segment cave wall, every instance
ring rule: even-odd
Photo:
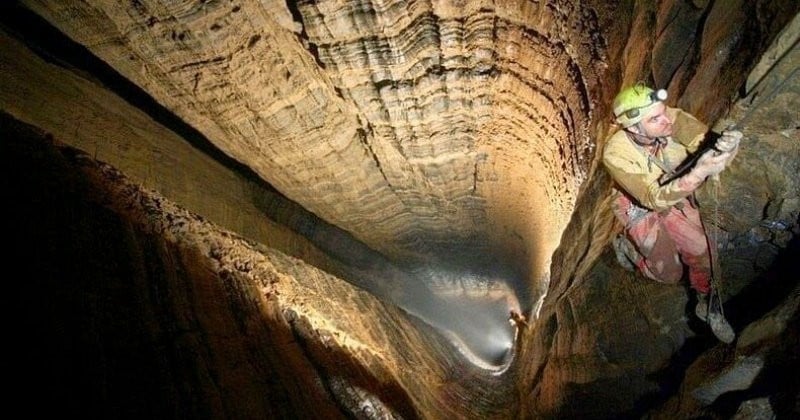
[[[483,356],[493,359],[505,350],[471,332],[488,321],[506,341],[514,334],[505,320],[507,308],[498,306],[508,300],[513,307],[519,307],[518,299],[507,284],[475,275],[471,283],[423,270],[410,273],[340,229],[322,220],[271,188],[245,167],[222,154],[196,132],[83,48],[66,38],[36,16],[19,9],[11,9],[3,22],[1,57],[0,100],[4,109],[16,118],[56,134],[58,139],[124,171],[128,177],[147,188],[168,194],[179,205],[221,226],[234,231],[266,247],[283,252],[348,281],[389,303],[396,304],[440,327],[455,329],[463,339],[467,332],[473,337],[467,341],[473,350],[477,347]],[[461,320],[476,313],[484,315],[465,325]],[[495,314],[484,314],[485,307]],[[424,283],[419,280],[422,275],[428,280]],[[444,301],[440,296],[457,301]]]
[[[200,134],[153,101],[147,94],[128,82],[82,47],[70,41],[36,16],[19,9],[10,9],[0,31],[0,106],[14,118],[57,135],[59,141],[86,152],[94,158],[114,166],[143,187],[163,194],[181,206],[221,226],[268,247],[298,258],[325,271],[348,279],[378,296],[396,299],[419,288],[382,256],[334,226],[325,222],[279,193],[247,168],[218,151]],[[377,273],[384,277],[382,282],[370,281]]]
[[[86,199],[56,181],[84,168],[95,156],[125,166],[125,138],[146,143],[161,139],[147,161],[172,159],[206,180],[179,179],[167,192],[201,209],[208,184],[223,206],[249,208],[241,183],[201,155],[178,150],[172,134],[133,112],[107,97],[85,111],[74,106],[106,94],[82,81],[52,84],[62,74],[40,61],[23,68],[11,39],[3,38],[3,109],[65,140],[85,141],[74,166],[27,162],[31,167],[57,169],[47,187],[27,185],[23,169],[8,171],[22,200],[13,242],[38,250],[36,257],[20,252],[13,257],[36,269],[20,295],[40,297],[44,306],[14,308],[30,322],[19,329],[24,342],[36,343],[26,361],[46,377],[56,370],[49,393],[67,408],[137,416],[145,409],[166,417],[319,414],[368,417],[386,413],[409,418],[606,416],[643,413],[653,407],[706,415],[705,407],[668,400],[671,393],[686,397],[743,358],[768,351],[774,369],[796,366],[796,358],[782,358],[796,341],[796,313],[791,300],[741,314],[734,322],[747,343],[723,350],[685,316],[686,290],[649,283],[617,266],[607,244],[616,227],[604,199],[611,184],[592,158],[608,129],[608,104],[620,83],[649,78],[669,88],[672,98],[710,122],[743,121],[731,104],[753,111],[747,134],[752,141],[715,192],[700,197],[719,212],[703,216],[721,230],[729,302],[766,283],[796,299],[797,291],[781,271],[783,254],[796,252],[797,219],[796,60],[786,71],[767,55],[771,71],[749,73],[780,30],[798,12],[796,2],[665,2],[658,6],[634,2],[573,4],[566,2],[510,4],[507,9],[481,2],[417,4],[408,11],[397,3],[358,3],[368,9],[363,15],[331,2],[307,2],[290,9],[279,3],[188,2],[168,9],[156,2],[100,5],[26,2],[220,147],[311,210],[393,257],[449,246],[455,237],[465,249],[496,245],[531,273],[553,270],[547,300],[532,327],[523,334],[514,365],[500,377],[463,362],[447,342],[396,308],[297,261],[210,227],[192,214],[153,228],[146,221],[176,216],[139,208],[125,195],[110,194],[122,176],[114,174],[90,195],[89,216],[77,214]],[[216,218],[290,249],[311,247],[267,222],[217,214]],[[169,185],[172,180],[130,164],[135,181]],[[204,249],[204,236],[187,236],[182,222],[208,230],[216,247]],[[5,170],[23,164],[4,139]],[[152,323],[139,322],[173,303],[180,306]],[[119,132],[121,145],[108,148],[102,135]],[[705,360],[722,352],[728,361],[707,369]],[[87,395],[68,387],[73,379],[85,382]],[[96,117],[85,127],[68,112]],[[61,191],[74,203],[66,205],[47,194]],[[142,303],[131,296],[156,294],[155,303]],[[305,250],[308,260],[325,261],[316,249]],[[64,208],[63,219],[51,217],[51,208]],[[32,143],[44,141],[41,133],[25,137]],[[19,374],[21,383],[36,385],[29,375]],[[158,254],[136,265],[142,252]],[[675,42],[687,42],[687,49],[667,48]],[[260,272],[265,257],[275,268]],[[489,245],[470,244],[473,236]]]
[[[694,320],[692,299],[685,284],[671,286],[659,284],[621,268],[609,243],[620,227],[609,208],[611,180],[601,167],[595,171],[585,185],[559,250],[555,253],[550,288],[535,329],[520,354],[532,361],[522,367],[533,380],[521,389],[522,411],[534,418],[541,416],[613,417],[617,415],[660,418],[733,417],[742,401],[764,399],[742,416],[797,415],[798,383],[782,373],[798,367],[797,356],[779,349],[798,343],[798,280],[790,265],[800,249],[798,242],[800,136],[797,111],[800,99],[800,49],[797,42],[800,32],[797,5],[789,5],[788,23],[773,33],[776,15],[784,13],[780,6],[768,14],[760,3],[749,13],[728,10],[736,20],[708,20],[722,11],[706,10],[707,19],[696,20],[702,28],[696,37],[703,47],[690,48],[668,60],[656,63],[657,48],[635,60],[640,70],[630,70],[629,80],[658,80],[664,68],[679,68],[693,62],[697,67],[672,72],[674,79],[666,82],[673,102],[693,110],[718,131],[735,124],[746,137],[733,164],[716,180],[708,181],[697,194],[704,223],[718,247],[718,284],[727,308],[726,315],[741,338],[729,347],[716,341],[707,326]],[[661,9],[640,10],[634,21],[647,21],[655,28],[670,27],[686,31],[680,21],[672,19],[677,6],[663,5]],[[626,50],[641,51],[682,34],[671,34],[668,29],[645,38],[629,38]],[[766,38],[747,38],[763,51],[760,61],[747,63],[740,58],[754,55],[738,32],[744,27]],[[672,91],[680,86],[715,79],[701,89],[688,90],[676,99]],[[716,65],[705,65],[712,57],[687,57],[710,50],[718,52]],[[739,97],[727,112],[709,98],[714,94],[720,103]],[[719,32],[734,31],[731,39],[720,37]],[[759,25],[758,16],[770,16]]]
[[[8,205],[7,240],[14,245],[8,258],[27,270],[10,288],[15,299],[8,310],[16,316],[10,334],[12,366],[10,373],[12,406],[30,415],[130,418],[436,418],[469,417],[474,410],[506,418],[517,407],[508,382],[476,368],[429,326],[364,291],[292,257],[250,241],[184,209],[155,192],[146,190],[112,167],[62,143],[38,129],[2,114],[0,118],[2,172],[14,201]],[[452,404],[480,392],[487,399],[469,404]],[[36,393],[39,403],[30,406],[31,393]],[[29,176],[14,177],[25,170]]]
[[[589,92],[597,81],[602,53],[593,12],[571,2],[533,3],[512,1],[498,7],[491,2],[367,2],[357,5],[330,1],[298,3],[289,8],[281,2],[256,1],[164,3],[155,1],[75,3],[27,1],[21,2],[87,48],[205,136],[221,150],[252,169],[290,199],[392,259],[417,261],[463,254],[462,264],[491,253],[508,259],[522,275],[539,278],[567,220],[591,156]]]
[[[296,233],[295,223],[279,215],[292,212],[294,218],[303,218],[302,210],[241,167],[224,159],[221,153],[209,153],[209,145],[199,144],[204,139],[155,104],[142,92],[131,92],[134,88],[126,86],[89,53],[74,52],[79,47],[58,39],[59,35],[30,16],[10,9],[6,17],[17,19],[19,25],[31,27],[42,38],[21,40],[20,27],[6,22],[0,30],[0,105],[4,111],[15,118],[51,133],[57,133],[59,140],[119,169],[145,188],[158,191],[182,206],[218,224],[268,246],[282,251],[333,272],[340,271],[330,257],[318,250],[310,239]],[[124,98],[120,92],[130,92]]]

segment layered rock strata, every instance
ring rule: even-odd
[[[544,3],[420,2],[195,2],[74,3],[25,0],[25,4],[91,51],[218,147],[308,209],[382,253],[373,259],[352,250],[316,218],[293,230],[260,218],[267,189],[256,187],[186,145],[167,128],[152,123],[100,89],[86,69],[63,71],[25,55],[10,37],[2,38],[3,122],[6,179],[14,180],[13,260],[31,270],[17,295],[36,298],[41,305],[22,300],[14,309],[23,319],[18,336],[35,350],[14,355],[35,368],[33,377],[14,371],[21,384],[41,386],[36,377],[48,378],[46,395],[65,411],[127,417],[295,417],[505,418],[651,416],[679,412],[688,417],[730,414],[735,408],[790,413],[798,386],[775,373],[798,366],[792,343],[797,343],[796,277],[784,273],[786,254],[797,253],[797,61],[797,2]],[[734,348],[719,345],[686,314],[691,300],[683,287],[654,284],[618,267],[607,243],[617,229],[606,202],[611,182],[595,164],[609,121],[608,105],[618,86],[643,79],[670,88],[671,99],[720,129],[732,122],[742,126],[748,139],[732,168],[700,194],[705,220],[719,241],[726,299],[739,339]],[[395,293],[407,293],[415,272],[440,296],[455,297],[472,310],[476,295],[494,305],[497,290],[486,285],[498,270],[486,269],[494,260],[522,282],[520,307],[535,310],[503,369],[481,367],[448,338],[390,303]],[[133,184],[151,185],[261,245],[241,238]],[[62,141],[75,140],[89,155],[59,147],[15,119],[35,124]],[[277,247],[367,289],[356,287],[277,252]],[[399,281],[378,269],[384,259],[404,265]],[[193,176],[181,177],[152,161],[171,162]],[[91,158],[92,154],[126,170],[135,182]],[[326,250],[316,248],[313,236],[334,238]],[[755,61],[777,36],[776,46],[757,67]],[[745,96],[727,113],[738,92]]]

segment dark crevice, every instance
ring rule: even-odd
[[[795,237],[770,267],[752,281],[750,285],[725,304],[726,317],[739,335],[745,326],[761,318],[785,300],[787,296],[797,289],[798,277],[792,274],[794,260],[800,253],[800,237]],[[624,418],[642,418],[648,412],[657,409],[680,391],[688,369],[700,357],[720,344],[707,325],[696,318],[694,314],[695,298],[690,298],[685,310],[690,328],[698,334],[686,340],[681,348],[672,356],[668,365],[663,369],[649,376],[661,386],[659,392],[643,396],[636,403],[634,409],[625,414]],[[778,399],[773,406],[782,410],[784,414],[790,414],[786,398],[798,395],[798,383],[796,375],[785,375],[787,366],[796,366],[800,363],[796,353],[790,350],[784,351],[780,349],[769,352],[768,356],[783,359],[769,363],[764,363],[766,367],[749,390],[723,394],[713,403],[710,410],[722,418],[730,418],[742,402],[763,395],[771,395]],[[797,312],[787,328],[790,332],[782,337],[790,342],[798,341]],[[722,352],[734,352],[734,347],[726,347]],[[778,347],[788,347],[784,344]]]
[[[375,153],[370,143],[369,143],[367,131],[361,128],[357,129],[357,136],[360,142],[363,144],[370,155],[382,177],[386,183],[389,188],[391,188],[392,184],[385,173],[382,167],[380,160]],[[368,127],[371,131],[371,128],[368,124]]]
[[[780,251],[771,266],[761,274],[744,289],[738,293],[725,304],[727,318],[738,333],[745,326],[762,317],[774,308],[796,289],[800,278],[797,274],[797,270],[795,265],[797,256],[800,255],[800,236],[795,235],[786,248]]]
[[[195,67],[204,67],[210,64],[215,64],[220,63],[229,59],[225,57],[214,57],[214,58],[192,62],[186,63],[176,67],[170,69],[170,71],[184,70]]]
[[[304,22],[303,16],[300,10],[300,6],[303,2],[299,1],[297,2],[289,0],[286,3],[287,8],[290,12],[294,21],[301,25],[301,29],[297,37],[301,44],[305,45],[311,55],[321,70],[327,68],[320,56],[318,46],[314,43],[310,41]]]

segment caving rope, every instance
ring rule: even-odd
[[[711,261],[711,292],[709,296],[707,316],[710,316],[710,312],[715,299],[717,300],[719,311],[723,318],[726,319],[724,312],[724,308],[721,297],[721,279],[722,275],[721,266],[718,257],[720,220],[719,219],[719,193],[720,183],[717,178],[713,184],[711,191],[711,195],[714,202],[714,206],[713,217],[714,223],[712,235],[713,241],[706,241],[709,253],[709,257]],[[701,225],[703,223],[701,217]]]
[[[720,187],[719,174],[712,176],[713,185],[711,191],[711,197],[714,202],[713,221],[714,221],[713,242],[707,241],[709,253],[712,262],[711,267],[712,272],[711,281],[712,290],[709,299],[709,307],[710,309],[714,299],[718,300],[720,314],[725,318],[721,295],[721,289],[720,285],[722,274],[720,263],[718,259],[719,235],[720,224],[719,215],[719,193]],[[795,68],[792,72],[772,89],[768,95],[763,96],[746,111],[745,115],[740,121],[727,127],[726,131],[735,130],[744,127],[752,116],[766,101],[774,98],[786,82],[793,77],[798,72],[799,68]],[[684,172],[693,166],[696,161],[704,152],[699,150],[687,163],[681,165],[668,177],[665,183],[680,176]],[[765,79],[762,79],[750,90],[753,91]]]

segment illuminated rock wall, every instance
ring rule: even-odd
[[[756,285],[772,285],[772,301],[798,294],[780,270],[783,253],[796,250],[798,200],[797,85],[797,2],[635,2],[337,2],[201,1],[65,2],[21,1],[155,101],[147,105],[115,96],[119,89],[87,67],[63,62],[19,27],[3,21],[0,82],[4,132],[28,145],[66,142],[87,154],[43,145],[49,159],[23,159],[28,152],[3,140],[4,169],[22,197],[12,242],[22,245],[15,258],[36,270],[15,296],[36,296],[45,310],[20,304],[22,341],[35,343],[35,351],[19,351],[49,382],[48,394],[68,411],[94,410],[129,417],[185,417],[312,416],[434,418],[602,417],[680,411],[688,417],[705,415],[724,388],[723,372],[745,370],[732,362],[710,366],[716,353],[732,359],[773,360],[772,371],[794,367],[796,303],[790,299],[775,308],[736,303]],[[732,302],[735,327],[745,338],[741,347],[719,348],[685,315],[686,290],[650,283],[617,267],[607,242],[616,227],[605,200],[611,183],[595,162],[609,128],[609,102],[620,85],[643,79],[668,88],[672,99],[708,122],[747,121],[749,142],[717,191],[701,190],[707,221],[719,228],[727,297]],[[510,295],[480,280],[502,272],[507,269],[529,323],[503,366],[480,366],[451,341],[393,304],[428,288],[438,297],[456,296],[468,307],[448,315],[469,322],[478,300],[500,301]],[[156,105],[186,126],[181,131],[152,115]],[[793,28],[780,49],[768,50],[783,27]],[[441,277],[440,267],[463,269],[465,278]],[[187,134],[210,141],[203,154]],[[21,369],[16,376],[32,387],[37,383]],[[700,388],[701,404],[685,403]],[[674,361],[697,358],[691,369]],[[27,166],[42,178],[23,177]],[[683,372],[691,376],[680,390]],[[93,188],[74,190],[85,181]]]

